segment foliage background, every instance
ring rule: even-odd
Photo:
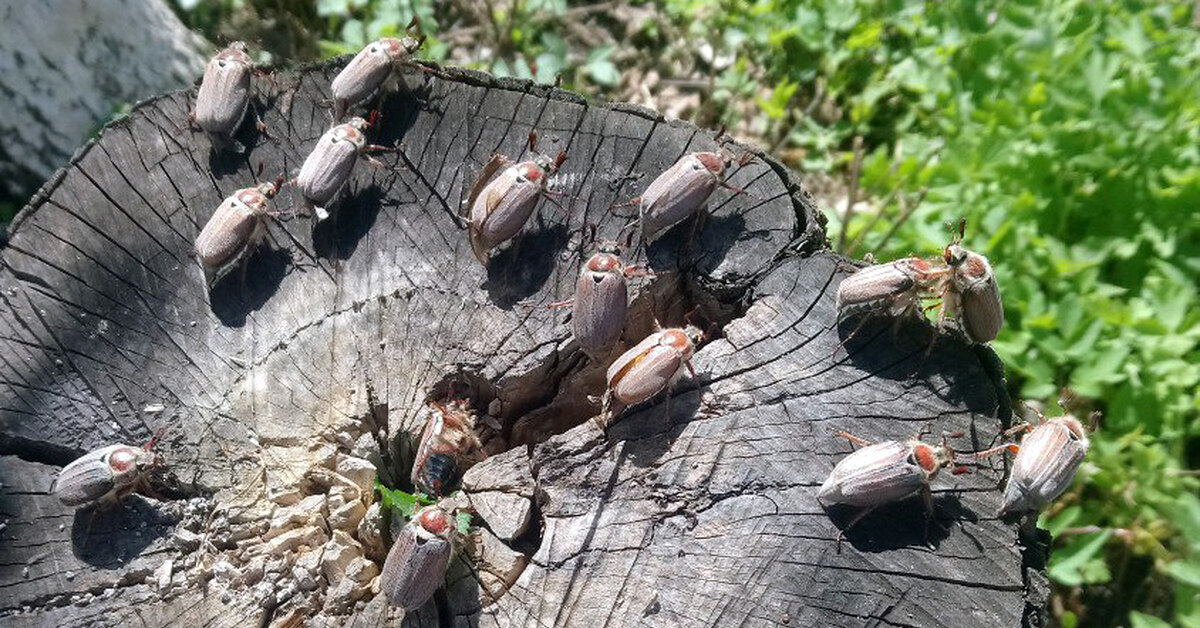
[[[726,125],[737,138],[764,147],[800,172],[830,217],[831,243],[846,254],[882,258],[937,253],[949,237],[945,222],[968,218],[967,246],[990,256],[1002,287],[1007,325],[993,346],[1006,364],[1013,395],[1034,405],[1052,408],[1064,386],[1079,396],[1070,411],[1102,411],[1091,451],[1072,488],[1040,520],[1054,535],[1052,616],[1063,627],[1200,628],[1200,310],[1196,279],[1200,266],[1200,1],[1074,0],[997,0],[974,2],[907,0],[665,0],[645,3],[578,3],[555,0],[171,0],[184,22],[214,41],[250,40],[264,63],[310,61],[356,51],[371,39],[400,33],[415,13],[429,37],[421,58],[550,82],[593,96],[640,103],[704,126]],[[17,208],[0,205],[0,221]]]

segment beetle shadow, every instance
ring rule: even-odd
[[[382,207],[385,196],[379,184],[372,184],[353,194],[340,199],[328,218],[313,225],[311,233],[314,253],[317,257],[329,259],[346,260],[351,257],[361,241],[375,224]]]
[[[244,325],[248,314],[261,308],[277,291],[292,262],[291,256],[288,251],[260,244],[240,268],[234,268],[219,279],[209,290],[210,308],[223,325],[236,328]]]
[[[498,308],[509,310],[517,303],[539,291],[553,273],[558,255],[565,246],[569,236],[567,226],[560,223],[549,226],[544,225],[539,218],[538,228],[530,231],[523,231],[505,248],[488,260],[487,269],[488,277],[483,287],[488,291],[489,297]]]
[[[631,463],[641,468],[648,468],[657,465],[685,427],[701,413],[703,385],[689,390],[679,389],[669,396],[660,393],[648,401],[629,407],[615,419],[606,434],[609,443],[628,441],[626,453]]]
[[[402,89],[397,91],[376,97],[372,103],[374,107],[378,107],[381,113],[376,125],[369,134],[369,143],[386,146],[392,146],[404,139],[409,129],[414,125],[421,110],[422,101],[413,92]],[[363,113],[364,117],[369,116],[369,112]]]
[[[247,164],[247,154],[251,148],[246,148],[246,152],[238,153],[227,147],[219,149],[207,135],[201,131],[196,132],[204,138],[203,143],[208,146],[208,163],[211,174],[218,178],[236,173]],[[246,146],[248,146],[238,134],[235,138]]]
[[[920,498],[914,496],[894,503],[881,506],[846,529],[861,512],[862,508],[835,504],[825,509],[833,524],[843,533],[843,541],[863,553],[876,553],[910,547],[929,547],[935,549],[949,536],[956,522],[963,520],[976,521],[975,513],[965,508],[957,496],[951,493],[936,493],[933,497],[933,515],[928,521],[928,535],[926,535],[926,519]]]
[[[171,534],[178,520],[165,514],[145,499],[135,495],[128,498],[109,509],[89,508],[76,510],[72,530],[72,551],[76,558],[92,566],[105,569],[119,569],[141,554],[143,550],[156,540]]]
[[[847,359],[856,367],[874,376],[895,380],[911,379],[919,375],[927,363],[939,356],[933,350],[946,339],[940,339],[931,347],[930,343],[934,341],[936,330],[924,320],[906,316],[898,321],[894,318],[881,313],[865,313],[860,315],[845,317],[837,322],[836,329],[839,343],[834,354],[837,359]]]

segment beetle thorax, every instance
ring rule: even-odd
[[[357,118],[349,123],[338,126],[332,132],[332,140],[336,142],[344,140],[352,143],[359,147],[365,144],[365,137],[361,129],[354,122],[361,119]],[[366,129],[366,122],[362,121],[361,128]]]
[[[607,273],[620,272],[622,268],[621,260],[617,256],[610,253],[600,252],[593,255],[586,263],[586,270],[595,273]]]
[[[915,441],[911,445],[913,458],[924,473],[927,479],[934,479],[941,467],[950,465],[952,460],[951,455],[945,447],[936,447]]]
[[[525,180],[533,182],[538,182],[544,177],[544,170],[539,164],[533,161],[524,162],[514,167],[517,169],[517,176],[518,180]]]
[[[380,47],[382,52],[388,56],[393,61],[403,61],[408,55],[409,51],[402,40],[397,38],[382,38],[375,43]]]
[[[235,195],[235,203],[245,213],[249,215],[256,215],[264,212],[268,197],[261,192],[258,188],[247,188],[238,191]]]
[[[223,67],[229,64],[235,64],[249,66],[252,62],[250,58],[245,51],[245,45],[240,42],[236,42],[226,48],[213,58],[213,62],[217,63]]]
[[[1081,422],[1073,416],[1066,415],[1061,417],[1057,417],[1050,420],[1062,425],[1069,431],[1071,439],[1080,442],[1085,449],[1089,446],[1089,442],[1086,431]]]
[[[693,343],[691,339],[684,330],[676,329],[671,329],[661,332],[658,345],[670,347],[681,353],[685,359],[691,356],[693,349]]]
[[[723,176],[725,168],[724,160],[718,153],[708,152],[694,153],[695,159],[704,167],[711,172],[714,176],[719,177]]]
[[[449,539],[454,530],[454,526],[451,516],[444,510],[436,506],[432,506],[424,509],[417,513],[415,520],[419,528],[432,535],[446,539]]]

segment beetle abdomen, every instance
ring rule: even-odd
[[[624,328],[628,307],[627,283],[621,273],[601,273],[583,272],[578,280],[572,312],[572,325],[574,334],[582,349],[591,356],[598,357],[608,353],[620,336]]]
[[[417,461],[413,468],[412,480],[416,489],[428,495],[435,496],[444,495],[443,491],[454,483],[458,475],[458,465],[453,455],[445,453],[430,453],[425,457]]]

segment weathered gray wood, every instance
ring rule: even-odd
[[[706,219],[683,224],[638,255],[658,276],[636,284],[628,341],[649,333],[651,313],[674,325],[693,307],[723,331],[696,354],[697,379],[684,379],[670,399],[634,408],[603,434],[590,421],[604,365],[589,364],[575,348],[562,312],[540,306],[569,297],[589,246],[581,240],[587,224],[614,239],[629,219],[613,213],[683,153],[714,148],[712,134],[638,108],[588,103],[567,92],[460,71],[451,79],[409,74],[415,93],[390,96],[372,142],[402,146],[383,169],[360,166],[329,225],[299,219],[271,224],[269,242],[207,295],[191,242],[223,197],[261,177],[294,172],[329,122],[325,101],[337,62],[260,87],[269,136],[243,129],[248,156],[210,158],[206,140],[186,127],[193,90],[147,102],[76,157],[16,219],[0,259],[0,509],[10,520],[0,547],[0,612],[20,625],[232,625],[305,621],[314,626],[805,625],[1012,626],[1035,622],[1042,603],[1024,577],[1016,527],[994,519],[1000,478],[994,471],[938,479],[933,549],[923,546],[921,509],[915,501],[883,509],[850,532],[840,555],[833,541],[838,529],[814,500],[817,486],[848,447],[832,435],[839,428],[873,439],[912,437],[923,428],[970,430],[966,448],[990,442],[1009,412],[993,353],[946,340],[926,352],[919,326],[866,325],[838,349],[852,330],[834,325],[833,290],[849,269],[826,252],[820,216],[789,172],[762,155],[730,177],[747,195],[717,191]],[[491,407],[502,430],[488,445],[498,454],[471,470],[466,486],[493,503],[531,504],[528,530],[508,517],[478,532],[453,562],[445,589],[409,617],[388,609],[369,584],[383,559],[377,524],[360,523],[374,464],[386,480],[405,478],[403,436],[420,433],[415,418],[426,396],[452,378],[472,385],[477,403]],[[159,447],[178,482],[156,500],[136,498],[110,517],[156,522],[142,538],[116,524],[98,536],[125,563],[85,564],[69,540],[79,521],[47,493],[54,467],[109,441],[138,442],[162,425],[168,429]],[[476,171],[494,151],[519,157],[530,130],[538,130],[542,152],[570,154],[557,185],[564,209],[546,203],[525,234],[481,267],[453,216]],[[276,200],[285,209],[294,198],[287,189]]]

